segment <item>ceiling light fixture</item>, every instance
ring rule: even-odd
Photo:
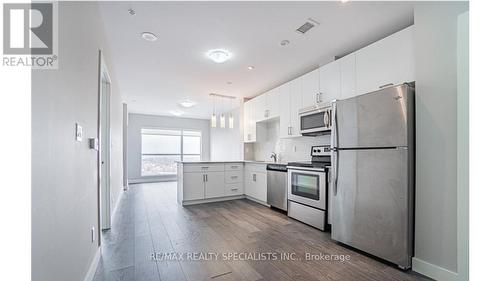
[[[340,0],[341,3],[345,3],[349,1],[350,0]]]
[[[247,68],[248,70],[252,70],[256,67],[252,66],[248,66]]]
[[[175,110],[171,110],[170,113],[175,116],[180,116],[184,114],[184,112],[182,111]]]
[[[291,42],[288,40],[282,40],[280,43],[281,46],[286,46]]]
[[[223,63],[230,59],[232,56],[232,55],[229,51],[222,49],[215,49],[207,52],[206,55],[213,61],[217,63]]]
[[[135,16],[136,14],[135,10],[131,9],[128,9],[128,13],[132,16]]]
[[[152,42],[156,41],[159,38],[156,35],[150,32],[143,32],[141,35],[144,40]]]
[[[179,106],[180,105],[185,108],[189,108],[195,105],[196,103],[188,99],[184,99],[186,100],[182,100],[179,102]]]

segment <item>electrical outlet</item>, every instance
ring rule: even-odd
[[[91,242],[93,243],[94,242],[96,237],[95,236],[95,229],[93,226],[91,229]]]

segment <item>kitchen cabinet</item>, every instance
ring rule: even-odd
[[[356,52],[356,91],[357,95],[363,94],[378,90],[385,87],[415,81],[414,44],[414,27],[410,26],[370,45]]]
[[[289,137],[290,133],[291,119],[290,105],[291,106],[290,86],[291,82],[282,85],[279,89],[280,111],[279,115],[280,117],[280,138],[284,138]]]
[[[309,107],[315,105],[319,102],[319,91],[320,93],[319,84],[319,71],[320,70],[316,69],[300,77],[302,85],[302,107]]]
[[[340,99],[341,95],[341,85],[340,62],[336,61],[333,61],[319,68],[319,90],[320,94],[318,98],[319,102],[331,102],[336,99]]]
[[[205,173],[205,199],[212,198],[221,197],[225,196],[225,173],[223,172],[209,172]]]
[[[205,177],[204,173],[198,172],[191,173],[183,173],[183,200],[199,200],[204,199],[204,193]]]
[[[281,89],[279,93],[280,95],[279,99],[280,101],[280,138],[288,138],[300,136],[299,119],[299,111],[302,105],[301,79],[296,79],[287,83],[280,87]]]
[[[255,164],[253,165],[247,165],[245,168],[245,194],[250,197],[264,203],[268,202],[267,201],[267,173],[265,169],[267,164]]]
[[[338,60],[340,67],[340,75],[341,91],[340,98],[344,99],[356,96],[357,92],[356,91],[356,53],[352,53],[345,56]]]
[[[255,102],[254,100],[250,100],[244,103],[244,142],[247,143],[251,143],[256,141],[256,132],[255,111]]]
[[[265,119],[270,119],[278,117],[280,117],[279,112],[280,114],[280,100],[279,96],[280,96],[279,92],[281,91],[280,87],[284,86],[283,85],[267,92],[265,95]]]
[[[252,99],[254,108],[254,118],[255,122],[259,122],[263,121],[267,118],[266,115],[266,109],[267,111],[266,102],[266,98],[267,92],[263,94],[256,97]]]

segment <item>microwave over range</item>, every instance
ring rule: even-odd
[[[314,106],[302,109],[299,111],[300,129],[300,133],[304,136],[317,136],[321,135],[330,134],[332,125],[331,122],[332,103],[323,103]]]

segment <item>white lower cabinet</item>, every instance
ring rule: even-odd
[[[183,200],[199,200],[204,199],[205,189],[204,191],[205,181],[205,174],[200,172],[185,172],[183,175]]]
[[[265,203],[267,202],[267,174],[265,171],[259,170],[258,171],[247,168],[245,171],[245,194],[248,196],[258,200]]]
[[[206,173],[205,174],[205,199],[212,198],[222,197],[225,196],[225,172],[208,172]]]

